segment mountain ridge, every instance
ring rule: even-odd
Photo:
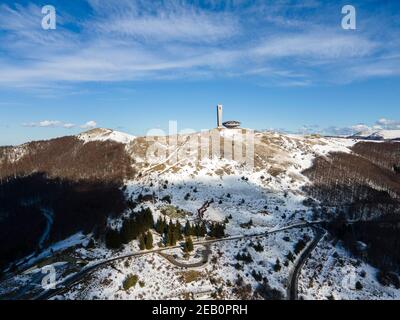
[[[202,132],[172,137],[135,137],[116,134],[111,129],[98,129],[85,134],[84,138],[72,136],[30,143],[22,147],[0,148],[0,216],[3,220],[2,242],[10,244],[3,257],[7,257],[5,264],[15,261],[18,270],[35,269],[35,264],[50,260],[63,273],[76,272],[77,265],[69,262],[58,267],[59,259],[85,261],[89,266],[117,256],[140,253],[139,238],[119,243],[119,235],[129,229],[126,223],[146,212],[152,212],[154,220],[167,219],[182,226],[188,221],[194,225],[203,220],[209,233],[217,225],[223,224],[226,236],[243,236],[262,233],[299,223],[304,227],[249,243],[245,240],[213,246],[209,261],[199,269],[201,274],[212,274],[212,280],[199,278],[188,285],[159,254],[117,263],[118,273],[110,265],[97,270],[94,277],[88,280],[88,291],[77,287],[66,290],[59,299],[89,299],[94,296],[106,299],[120,299],[167,298],[179,288],[179,297],[185,297],[185,290],[212,291],[214,295],[237,299],[254,296],[260,297],[257,292],[274,289],[277,297],[284,296],[287,275],[291,269],[294,249],[311,239],[315,233],[306,221],[324,221],[329,235],[316,250],[316,261],[324,258],[341,263],[357,274],[369,269],[367,278],[355,277],[365,285],[365,292],[354,292],[352,285],[345,289],[335,282],[328,291],[338,297],[400,297],[400,292],[381,286],[373,275],[379,272],[365,261],[354,267],[352,260],[359,255],[356,244],[360,241],[366,244],[368,262],[377,268],[395,269],[400,263],[395,237],[398,227],[388,228],[388,222],[399,215],[400,181],[399,143],[316,136],[300,136],[266,132],[254,132],[254,163],[250,166],[235,160],[233,146],[244,146],[246,140],[233,141],[234,131],[211,130],[204,135],[216,134],[221,140],[203,159],[190,144],[191,140],[200,141]],[[310,287],[306,283],[313,280],[315,267],[306,265],[300,295],[311,297],[325,297],[326,288],[316,283]],[[121,284],[134,271],[144,283],[144,287],[120,292]],[[151,229],[155,247],[164,247],[164,233]],[[325,273],[341,279],[341,268],[327,263]],[[178,259],[178,264],[185,264],[186,258],[178,248],[166,253]],[[40,240],[45,230],[50,235],[42,248],[36,249],[36,239]],[[194,265],[203,250],[199,244],[196,253],[188,258]],[[362,221],[367,224],[346,229],[346,221]],[[52,213],[52,225],[46,224],[42,209]],[[10,288],[22,285],[18,276],[10,278]],[[106,245],[110,235],[117,239],[114,249]],[[1,285],[0,296],[14,293]],[[22,221],[31,228],[20,230],[18,222]],[[154,145],[161,154],[147,153]],[[81,242],[66,246],[71,237]],[[29,294],[38,291],[37,287],[26,289]],[[341,253],[339,259],[331,255],[333,251]],[[340,239],[340,249],[331,239]],[[214,283],[220,283],[223,289],[220,293]],[[63,248],[54,255],[51,248]],[[35,282],[27,272],[28,283]],[[268,285],[261,280],[268,277]],[[383,231],[388,237],[380,237]],[[35,249],[40,251],[29,255]],[[383,265],[382,254],[386,257]]]
[[[377,130],[361,131],[349,137],[351,138],[369,140],[383,141],[386,140],[400,140],[400,129],[396,130]]]

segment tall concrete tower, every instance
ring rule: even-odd
[[[217,106],[217,128],[221,128],[223,127],[222,122],[222,107],[224,107],[220,104],[218,105]]]

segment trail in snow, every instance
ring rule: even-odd
[[[44,244],[49,237],[49,236],[51,229],[52,226],[54,222],[54,212],[48,209],[41,209],[41,211],[43,215],[46,219],[47,225],[46,223],[46,227],[39,241],[39,249],[42,250],[44,246]]]

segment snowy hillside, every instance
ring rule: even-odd
[[[163,220],[182,226],[205,223],[207,234],[193,235],[194,249],[191,253],[183,252],[184,237],[169,248],[166,239],[170,236],[151,227],[152,249],[141,248],[140,239],[126,241],[114,249],[105,245],[104,234],[97,238],[90,234],[77,234],[78,243],[68,240],[49,247],[35,260],[27,260],[17,275],[9,277],[1,283],[0,297],[26,297],[26,295],[55,299],[290,299],[295,277],[299,282],[299,296],[308,299],[400,298],[400,289],[386,288],[376,281],[376,270],[352,257],[337,241],[321,233],[319,217],[320,205],[315,199],[310,199],[304,188],[312,182],[302,172],[312,166],[316,158],[329,159],[330,153],[353,154],[352,148],[356,142],[352,139],[289,135],[274,133],[256,133],[254,140],[254,162],[251,166],[235,161],[229,153],[199,159],[197,153],[189,144],[190,139],[201,139],[201,134],[180,136],[177,142],[164,138],[149,140],[143,137],[137,138],[109,130],[98,129],[77,136],[84,142],[111,140],[125,144],[125,149],[131,159],[135,176],[125,178],[123,189],[130,206],[119,216],[108,218],[107,229],[122,233],[127,220],[134,219],[146,208],[151,210],[154,221]],[[53,266],[58,272],[57,282],[66,286],[64,290],[42,291],[38,275],[43,265]],[[296,267],[309,255],[307,249],[314,245],[318,248],[311,253],[310,260],[298,274],[294,274]],[[224,140],[224,145],[232,145],[233,130],[216,131]],[[149,147],[156,145],[168,156],[155,155],[149,158],[146,153]],[[218,238],[209,231],[217,224],[224,225],[224,235]],[[341,291],[343,272],[352,271],[351,282]],[[327,261],[322,274],[312,273],[319,261]],[[353,290],[356,282],[363,283],[363,289]],[[334,214],[333,210],[324,212],[325,215]],[[30,282],[29,289],[23,286]],[[16,290],[19,286],[26,289]],[[324,284],[329,279],[330,285]]]
[[[114,141],[120,143],[126,144],[129,143],[135,139],[137,137],[122,132],[116,131],[110,129],[96,128],[80,134],[77,137],[87,143],[87,142],[94,141]]]
[[[396,140],[400,139],[400,130],[379,130],[377,131],[365,131],[357,133],[356,134],[351,137],[353,138],[359,139],[374,140]]]
[[[381,130],[377,132],[375,132],[369,136],[369,138],[374,139],[387,140],[400,139],[400,130]]]

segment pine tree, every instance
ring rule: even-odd
[[[114,249],[119,249],[122,243],[121,238],[121,237],[118,231],[111,229],[107,231],[105,238],[105,240],[107,248]]]
[[[175,226],[171,219],[168,225],[168,230],[166,238],[166,245],[169,246],[175,246],[176,244],[177,239],[176,237]]]
[[[122,242],[126,244],[129,243],[130,239],[129,234],[129,222],[128,220],[124,220],[122,226],[121,231],[120,229],[121,238]]]
[[[216,223],[215,237],[218,238],[223,238],[225,235],[225,225],[223,224],[218,223],[217,225]]]
[[[191,252],[195,249],[194,248],[193,242],[190,236],[188,238],[187,236],[184,246],[184,251],[187,252]]]
[[[159,217],[156,222],[155,227],[156,232],[159,233],[160,233],[161,225],[162,221],[161,223],[161,217]]]
[[[207,229],[204,221],[200,224],[201,223],[196,224],[195,229],[194,235],[196,235],[198,237],[204,237],[207,232]]]
[[[156,228],[157,233],[162,234],[164,233],[164,221],[162,217],[159,217],[156,223],[155,230]]]
[[[195,227],[194,228],[194,234],[196,237],[200,237],[200,227],[199,223],[196,223]]]
[[[184,235],[187,237],[191,235],[192,235],[192,227],[189,221],[187,219],[184,229]]]
[[[210,237],[219,238],[223,238],[225,235],[225,226],[224,224],[216,223],[212,223],[210,227],[210,231],[209,233]]]
[[[182,232],[182,227],[179,221],[177,221],[174,227],[175,239],[177,240],[181,240],[183,239]]]
[[[165,237],[165,244],[166,246],[170,246],[171,240],[171,236],[169,232],[168,231]]]
[[[207,228],[205,222],[203,221],[201,225],[200,234],[201,232],[201,237],[204,237],[205,236],[207,232]]]
[[[277,259],[275,264],[274,266],[274,270],[275,272],[279,272],[281,269],[281,267],[279,259]]]
[[[149,231],[148,231],[145,237],[145,246],[147,250],[149,250],[153,248],[153,240],[152,233]]]
[[[210,227],[209,236],[213,238],[215,237],[215,223],[213,223],[215,222],[211,223]]]
[[[292,262],[293,262],[295,258],[292,252],[290,250],[287,255],[287,259]]]
[[[144,250],[146,248],[144,236],[142,234],[139,239],[139,246],[140,250]]]
[[[163,234],[167,235],[166,234],[168,233],[169,227],[167,223],[167,221],[165,217],[163,220],[163,229],[164,227]]]

